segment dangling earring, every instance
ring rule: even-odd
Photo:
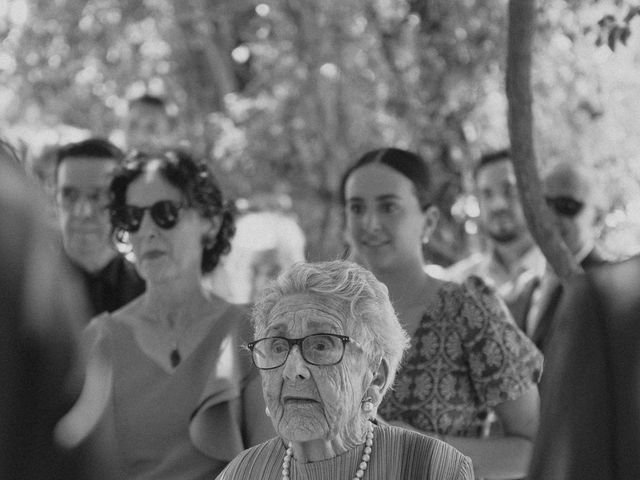
[[[368,414],[372,413],[374,407],[373,405],[372,398],[370,397],[366,397],[362,402],[362,409],[365,414]]]
[[[269,406],[265,407],[265,413],[267,417],[271,417],[271,413],[268,407]]]

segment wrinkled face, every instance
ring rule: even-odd
[[[485,166],[478,172],[476,180],[477,192],[480,210],[480,224],[487,235],[498,243],[509,243],[522,237],[527,231],[526,222],[519,199],[515,175],[511,162],[505,159]]]
[[[204,234],[213,227],[212,223],[200,215],[195,209],[184,206],[179,211],[177,225],[168,229],[160,228],[152,218],[149,209],[145,211],[139,230],[129,235],[139,272],[149,283],[161,282],[184,276],[200,275],[202,256],[202,239]],[[144,173],[129,185],[126,196],[127,204],[138,207],[149,207],[159,201],[168,200],[180,203],[185,202],[181,192],[164,179],[152,162]]]
[[[140,104],[134,104],[131,108],[129,114],[126,131],[128,148],[148,152],[156,151],[168,145],[171,131],[169,120],[162,109],[148,105]]]
[[[346,214],[346,237],[353,251],[354,256],[375,272],[391,268],[398,268],[408,263],[422,262],[422,243],[427,221],[426,214],[421,209],[411,181],[403,175],[388,166],[374,163],[359,168],[350,175],[345,186]]]
[[[576,215],[572,216],[560,213],[550,207],[554,221],[562,238],[573,255],[578,254],[588,245],[592,245],[598,234],[600,216],[587,187],[562,176],[555,176],[547,179],[542,183],[545,198],[562,198],[571,199],[583,203],[583,207]]]
[[[108,209],[109,199],[109,185],[114,171],[117,166],[117,161],[110,159],[99,159],[80,157],[71,157],[63,160],[59,167],[57,176],[56,199],[59,220],[65,249],[68,255],[82,265],[93,260],[97,260],[113,254],[113,249],[110,237],[110,222]]]
[[[309,441],[317,439],[330,439],[345,435],[356,423],[365,389],[365,382],[369,380],[366,356],[357,344],[346,343],[343,361],[335,365],[327,366],[315,366],[307,363],[302,357],[298,346],[293,346],[284,365],[270,370],[261,370],[263,390],[275,429],[284,438],[291,441]],[[347,308],[330,300],[309,294],[298,294],[283,298],[272,310],[269,317],[269,326],[265,332],[260,332],[261,337],[280,336],[291,338],[298,338],[317,333],[332,333],[345,335],[343,321],[349,313]]]

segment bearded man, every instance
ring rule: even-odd
[[[526,315],[530,308],[531,295],[545,271],[546,261],[529,232],[519,198],[515,174],[509,150],[499,150],[482,156],[474,171],[474,177],[479,209],[479,226],[486,239],[487,247],[485,251],[473,254],[450,267],[446,272],[451,280],[462,281],[472,274],[478,276],[494,287],[509,307],[516,323],[524,330]]]

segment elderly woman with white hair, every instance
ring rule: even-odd
[[[365,269],[351,262],[333,261],[313,264],[296,264],[268,286],[256,303],[253,316],[255,340],[248,345],[255,365],[261,370],[263,391],[268,413],[279,436],[243,452],[219,475],[218,480],[243,479],[291,479],[364,478],[374,480],[393,479],[473,479],[471,460],[446,443],[419,433],[388,425],[378,425],[374,422],[378,405],[392,383],[403,354],[409,343],[389,300],[387,288]]]

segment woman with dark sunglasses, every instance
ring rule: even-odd
[[[250,368],[251,358],[239,348],[251,338],[247,307],[229,304],[202,288],[202,276],[217,267],[220,257],[229,251],[235,228],[232,213],[225,201],[214,177],[206,166],[198,164],[185,152],[169,151],[159,155],[139,155],[127,161],[111,184],[111,218],[114,235],[130,244],[137,269],[148,285],[145,293],[118,311],[95,318],[87,329],[86,341],[91,353],[84,399],[86,404],[99,403],[103,414],[98,426],[109,430],[119,453],[123,479],[213,479],[234,456],[246,448],[273,436],[274,432],[266,415],[257,370]],[[70,423],[88,417],[82,399]]]

